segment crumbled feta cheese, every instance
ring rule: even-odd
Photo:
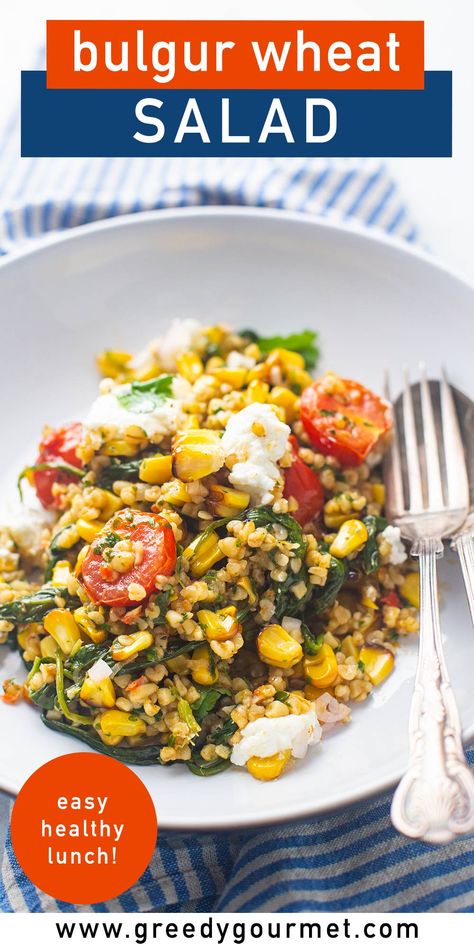
[[[129,389],[129,384],[115,386],[108,392],[99,396],[93,403],[84,422],[84,428],[95,431],[105,428],[113,428],[122,433],[130,426],[139,426],[148,438],[175,433],[183,419],[182,403],[191,395],[191,386],[183,377],[176,377],[173,381],[173,398],[167,399],[158,405],[150,398],[150,410],[137,412],[128,409],[120,403],[117,396],[127,393]]]
[[[254,367],[257,361],[252,357],[240,352],[236,350],[232,350],[227,357],[227,365],[231,368],[243,368],[250,369]]]
[[[270,503],[276,483],[282,478],[276,462],[281,459],[288,447],[288,439],[291,432],[289,426],[280,421],[270,405],[255,403],[241,410],[230,418],[223,436],[221,444],[226,457],[233,456],[237,458],[229,477],[230,482],[237,488],[250,494],[252,502],[256,504]]]
[[[231,758],[231,762],[242,767],[252,756],[267,757],[282,751],[289,750],[294,758],[303,758],[306,754],[308,746],[315,744],[320,741],[322,732],[315,711],[311,710],[301,715],[292,714],[281,718],[258,718],[245,726],[241,732],[242,737],[240,742],[233,747]]]
[[[365,462],[371,469],[377,466],[382,463],[383,457],[383,453],[374,449],[368,455],[365,460]]]
[[[88,676],[93,682],[98,683],[108,678],[112,675],[112,668],[102,659],[98,659],[91,667],[88,671]]]
[[[391,547],[391,551],[389,561],[392,565],[399,565],[405,562],[407,558],[407,554],[403,543],[401,539],[401,535],[400,528],[390,525],[388,525],[381,534],[383,538]]]
[[[176,358],[183,352],[193,348],[202,332],[202,325],[194,319],[175,319],[170,324],[165,334],[151,341],[148,346],[134,357],[131,362],[132,368],[139,368],[147,363],[151,355],[157,358],[163,370],[170,372],[176,371]]]
[[[47,515],[33,508],[18,504],[7,510],[4,519],[4,525],[15,544],[21,556],[26,558],[32,563],[40,562],[45,546],[45,539],[48,522]]]

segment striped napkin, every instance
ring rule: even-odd
[[[473,911],[474,839],[463,839],[437,850],[399,837],[389,823],[389,794],[328,816],[254,832],[231,834],[162,834],[151,864],[136,885],[117,899],[92,906],[76,906],[56,901],[39,890],[25,877],[15,858],[7,833],[0,889],[0,909],[5,912],[123,912],[132,911],[197,912],[402,911]],[[384,166],[376,160],[280,160],[212,159],[202,160],[118,159],[18,160],[17,135],[12,126],[2,151],[2,178],[0,186],[0,252],[7,253],[49,232],[69,228],[102,218],[150,209],[199,204],[233,204],[266,206],[310,212],[341,221],[355,221],[412,242],[418,239],[416,228]]]

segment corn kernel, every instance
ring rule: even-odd
[[[106,490],[101,490],[102,498],[101,519],[106,521],[124,507],[123,501],[116,495],[110,491]]]
[[[117,710],[110,710],[101,714],[98,722],[103,735],[109,738],[124,737],[135,737],[144,734],[146,730],[146,725],[144,721],[136,715]]]
[[[22,649],[26,649],[28,645],[28,641],[36,639],[44,633],[43,625],[38,622],[29,622],[22,630],[17,633],[17,640],[18,644]]]
[[[117,350],[106,350],[98,355],[96,360],[99,370],[103,376],[115,379],[125,373],[128,364],[132,358],[130,354],[126,352]]]
[[[81,549],[78,554],[74,571],[75,577],[81,574],[82,565],[87,554],[89,549],[89,545],[85,544]]]
[[[210,505],[214,513],[220,517],[232,517],[236,511],[242,511],[248,507],[250,500],[250,495],[245,492],[235,490],[231,488],[218,485],[213,485],[210,489]]]
[[[304,660],[304,668],[305,674],[310,683],[319,688],[325,688],[331,685],[337,677],[338,673],[338,667],[336,657],[334,651],[330,645],[323,644],[314,656],[306,656]]]
[[[53,568],[51,581],[51,585],[58,587],[66,587],[71,574],[71,566],[68,560],[60,560],[55,563]]]
[[[283,668],[290,668],[297,664],[303,657],[303,651],[301,646],[281,625],[273,624],[264,628],[259,634],[257,638],[257,648],[260,659],[267,664]]]
[[[114,640],[111,651],[112,657],[115,661],[125,661],[137,653],[150,647],[153,643],[153,637],[151,633],[147,631],[140,631],[132,634],[126,637],[132,640],[129,644],[122,645],[118,639]]]
[[[78,607],[74,612],[74,619],[81,630],[90,640],[96,644],[99,644],[106,640],[107,634],[106,630],[96,626],[88,616],[84,607]]]
[[[141,462],[139,470],[139,478],[146,483],[153,485],[162,485],[172,478],[172,455],[154,455],[156,456],[146,458]]]
[[[48,635],[43,637],[40,641],[40,649],[42,657],[55,657],[58,647],[56,642],[52,636]]]
[[[191,667],[191,674],[194,682],[203,685],[211,685],[216,683],[218,679],[218,674],[216,669],[211,667],[210,657],[208,647],[204,645],[196,648],[192,654]]]
[[[183,484],[178,480],[174,479],[167,482],[164,486],[161,495],[161,499],[174,506],[180,507],[189,502],[191,498],[184,484]]]
[[[416,608],[419,609],[420,605],[420,593],[419,574],[416,572],[410,572],[405,578],[399,590],[403,598]]]
[[[271,366],[279,364],[286,371],[295,369],[305,370],[305,360],[301,354],[284,348],[276,348],[270,352],[267,361]]]
[[[359,656],[359,651],[355,645],[352,635],[347,635],[342,641],[341,646],[341,650],[346,657],[350,656],[358,660]]]
[[[176,364],[178,372],[183,376],[191,383],[195,382],[202,374],[204,369],[202,361],[198,354],[193,352],[186,352],[176,357]]]
[[[360,661],[364,664],[364,669],[373,685],[379,685],[391,672],[394,666],[394,656],[389,650],[377,645],[363,646],[360,652]]]
[[[125,439],[112,439],[105,444],[102,449],[102,453],[108,456],[114,457],[118,456],[125,457],[134,457],[137,453],[139,449],[139,444]]]
[[[116,699],[116,695],[113,683],[110,678],[106,678],[101,681],[96,682],[91,680],[87,675],[82,685],[80,693],[80,697],[81,701],[94,707],[114,708]]]
[[[173,472],[181,481],[188,482],[199,480],[219,470],[224,465],[224,454],[222,449],[218,432],[204,429],[196,430],[191,429],[176,438],[173,453]]]
[[[252,606],[256,604],[258,597],[253,584],[252,580],[248,577],[244,577],[237,582],[237,586],[243,589],[247,594],[248,601],[250,606]]]
[[[246,368],[232,368],[225,366],[221,366],[210,369],[210,374],[216,378],[220,383],[231,385],[233,389],[241,389],[244,385],[247,379],[248,371]]]
[[[344,558],[360,549],[366,542],[368,538],[368,533],[365,525],[362,521],[355,519],[351,519],[344,522],[339,529],[338,533],[331,545],[329,552],[335,557],[340,558]]]
[[[215,611],[204,609],[197,612],[197,616],[199,623],[205,634],[207,640],[212,641],[226,641],[242,630],[240,624],[236,619],[234,615],[226,610]]]
[[[266,781],[275,779],[281,775],[291,756],[290,750],[285,750],[272,755],[268,757],[259,757],[255,756],[248,759],[247,764],[247,770],[253,777],[259,780]]]
[[[292,422],[296,416],[297,412],[298,396],[289,389],[282,386],[275,386],[270,393],[268,397],[268,402],[276,406],[283,408],[285,412],[285,417],[287,422]]]
[[[194,578],[199,578],[205,574],[214,565],[224,557],[218,546],[218,536],[216,532],[211,532],[207,537],[203,538],[199,536],[184,550],[183,556],[190,561],[190,569],[191,573]]]
[[[81,539],[88,543],[91,543],[103,527],[103,523],[97,520],[93,521],[88,521],[82,518],[80,518],[76,523],[76,529]]]
[[[374,502],[379,504],[383,506],[385,499],[385,486],[380,483],[376,484],[373,484],[372,489],[372,494]]]
[[[255,377],[249,384],[247,389],[249,401],[251,402],[266,403],[270,390],[270,386],[265,382]]]
[[[45,616],[44,623],[44,628],[53,638],[66,655],[70,654],[75,644],[80,638],[80,630],[72,614],[68,609],[56,608],[51,611]]]

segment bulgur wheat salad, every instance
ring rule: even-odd
[[[20,474],[20,490],[35,491],[45,512],[27,506],[0,529],[0,642],[19,650],[27,669],[25,682],[5,681],[3,700],[13,704],[22,697],[38,707],[45,725],[129,764],[185,764],[196,775],[214,775],[234,763],[262,781],[276,778],[331,727],[349,722],[351,704],[365,701],[393,670],[399,637],[418,631],[418,575],[409,569],[399,530],[384,519],[384,491],[380,463],[391,425],[390,405],[359,383],[329,372],[314,380],[311,374],[319,356],[313,331],[271,338],[185,320],[173,322],[166,333],[137,355],[112,350],[99,354],[100,393],[83,421],[44,431],[35,463]]]

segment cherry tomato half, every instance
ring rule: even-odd
[[[44,436],[39,446],[39,453],[36,461],[36,465],[51,463],[55,464],[65,463],[77,468],[82,468],[82,461],[76,452],[82,438],[82,425],[78,422],[74,422],[60,428],[48,431]],[[58,506],[58,498],[53,496],[52,488],[55,483],[64,484],[72,483],[77,480],[77,476],[69,472],[52,467],[33,472],[33,480],[37,495],[41,503],[46,509]]]
[[[176,563],[176,544],[172,528],[166,520],[158,515],[126,508],[120,511],[109,520],[94,540],[83,561],[81,571],[84,584],[88,593],[92,600],[109,606],[139,606],[141,601],[131,599],[128,590],[131,583],[138,584],[145,588],[147,598],[154,589],[156,575],[170,576],[174,571]],[[141,559],[130,567],[126,572],[120,573],[113,570],[108,562],[113,556],[113,549],[116,542],[126,539],[133,542],[140,541],[142,548]]]
[[[390,404],[359,383],[328,374],[317,381],[303,391],[301,398],[301,418],[307,433],[312,443],[322,454],[334,456],[343,466],[359,466],[373,449],[380,438],[391,426]]]
[[[298,509],[292,515],[297,522],[304,525],[315,518],[320,512],[324,504],[325,497],[323,488],[317,475],[298,455],[298,442],[294,436],[290,436],[290,441],[293,457],[293,464],[285,470],[284,497],[288,499],[292,496],[298,503]]]

